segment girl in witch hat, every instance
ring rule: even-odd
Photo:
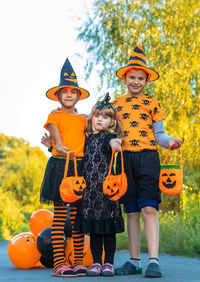
[[[143,92],[149,81],[154,81],[159,78],[158,73],[147,66],[145,54],[141,44],[137,44],[128,61],[128,64],[117,71],[116,75],[123,80],[127,87],[127,94],[118,98],[113,102],[117,109],[119,118],[122,123],[125,137],[123,138],[122,148],[124,152],[124,165],[128,180],[128,188],[126,194],[122,197],[121,202],[124,203],[124,209],[127,214],[127,223],[129,241],[130,255],[130,259],[121,267],[115,270],[115,273],[120,275],[135,274],[142,274],[140,258],[140,213],[142,213],[144,220],[144,227],[147,241],[149,257],[148,266],[145,272],[145,277],[161,277],[161,272],[158,257],[159,235],[158,210],[161,199],[161,195],[159,187],[159,182],[160,166],[157,143],[164,147],[168,148],[175,149],[181,146],[181,139],[169,136],[164,132],[163,125],[163,120],[165,116],[160,105],[156,99],[150,95]]]
[[[118,140],[117,146],[121,148],[121,140],[123,137],[123,130],[120,122],[117,117],[115,107],[109,102],[110,98],[108,93],[103,100],[96,103],[93,108],[86,125],[86,138],[83,163],[84,164],[83,173],[86,183],[86,188],[81,203],[78,207],[78,210],[74,226],[74,230],[77,230],[82,233],[90,234],[90,246],[93,258],[93,263],[86,273],[90,276],[114,276],[114,256],[116,248],[116,233],[124,232],[124,223],[121,212],[119,201],[111,201],[103,192],[103,182],[108,172],[110,164],[112,150],[116,150],[115,145],[111,147],[111,140]],[[43,144],[50,148],[49,137],[47,135],[43,137]],[[105,258],[102,262],[102,255],[103,247],[105,252]]]
[[[52,155],[48,161],[42,185],[40,199],[44,203],[54,203],[54,216],[52,226],[51,236],[53,247],[53,257],[54,261],[53,272],[53,277],[65,277],[82,276],[87,274],[87,269],[83,265],[83,256],[84,234],[76,231],[75,232],[73,227],[77,212],[77,203],[70,204],[70,217],[72,225],[72,233],[74,249],[74,262],[75,268],[65,265],[64,244],[64,227],[67,215],[67,203],[63,202],[60,196],[59,187],[64,175],[66,156],[68,150],[75,153],[77,160],[78,175],[82,175],[82,169],[83,165],[82,160],[84,153],[85,136],[84,132],[87,118],[82,115],[78,115],[75,109],[76,104],[79,100],[87,98],[90,95],[88,91],[78,86],[77,77],[68,59],[67,58],[61,70],[59,86],[54,87],[47,91],[46,95],[50,100],[59,101],[61,105],[61,109],[59,113],[51,113],[48,118],[44,126],[50,133],[52,146]],[[68,176],[74,175],[73,161],[70,160]]]

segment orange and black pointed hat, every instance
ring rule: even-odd
[[[123,78],[124,75],[128,70],[133,69],[141,69],[145,71],[149,76],[149,81],[153,81],[159,78],[159,74],[154,70],[150,68],[148,68],[144,51],[140,43],[138,43],[133,52],[129,58],[127,66],[121,68],[117,70],[116,74],[119,78]]]
[[[61,70],[60,77],[60,81],[59,86],[54,87],[50,89],[46,92],[46,96],[52,100],[58,101],[58,97],[55,93],[60,89],[64,87],[70,87],[75,88],[80,90],[81,94],[80,98],[78,99],[81,100],[86,98],[90,95],[88,91],[84,89],[79,87],[77,80],[77,77],[68,58],[67,58]]]

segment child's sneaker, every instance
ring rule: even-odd
[[[105,263],[102,268],[101,275],[104,276],[114,276],[114,266],[113,265],[109,263]]]
[[[85,266],[81,265],[78,265],[74,267],[74,270],[77,276],[83,276],[87,275],[87,268]]]
[[[54,272],[52,274],[53,277],[76,277],[76,274],[73,268],[70,267],[72,266],[67,266],[65,265],[61,267]]]
[[[153,262],[149,264],[145,272],[145,277],[160,278],[162,275],[160,267],[161,266],[157,263],[153,263]]]
[[[102,266],[98,263],[95,263],[93,264],[88,268],[87,273],[88,276],[98,276],[100,275]]]
[[[142,274],[142,267],[137,267],[128,261],[126,261],[122,266],[116,269],[115,270],[115,275],[129,275]]]

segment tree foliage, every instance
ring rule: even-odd
[[[109,87],[115,87],[115,97],[125,94],[125,87],[121,81],[115,75],[117,69],[126,65],[130,54],[138,42],[141,42],[145,52],[149,66],[154,69],[160,74],[160,78],[153,83],[150,83],[147,90],[159,100],[166,114],[165,127],[166,131],[169,135],[182,138],[184,142],[183,152],[184,162],[184,180],[185,184],[191,186],[195,189],[198,189],[200,182],[200,173],[199,171],[200,163],[200,77],[199,73],[200,43],[199,28],[200,24],[200,0],[149,0],[145,1],[139,0],[135,1],[131,0],[116,1],[110,0],[96,0],[94,3],[94,9],[92,14],[81,28],[78,38],[86,43],[86,47],[89,54],[86,66],[86,71],[88,78],[94,66],[99,65],[100,70],[101,84],[105,83]]]
[[[1,154],[0,165],[0,238],[7,238],[17,230],[23,223],[23,221],[27,222],[29,216],[35,211],[41,207],[39,200],[40,188],[44,173],[45,167],[47,162],[47,158],[43,152],[37,147],[34,148],[29,145],[29,143],[22,139],[18,139],[14,137],[10,137],[0,134],[0,150]]]

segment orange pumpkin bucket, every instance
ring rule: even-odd
[[[124,166],[122,149],[121,152],[121,165],[122,169],[121,170],[121,174],[117,175],[111,175],[112,165],[113,167],[114,150],[112,153],[110,166],[108,174],[105,179],[103,185],[103,191],[105,195],[110,199],[108,200],[116,201],[120,199],[125,193],[127,190],[127,179],[126,175],[124,171]]]
[[[86,184],[85,180],[82,176],[78,176],[77,169],[77,162],[75,157],[73,157],[74,164],[74,168],[75,176],[71,176],[67,177],[68,168],[69,164],[69,160],[70,152],[68,152],[67,155],[65,168],[64,177],[61,183],[60,188],[60,195],[63,201],[67,203],[71,203],[76,201],[82,198],[85,187],[86,189]]]
[[[183,188],[183,175],[182,156],[182,145],[180,148],[180,165],[171,164],[167,165],[165,164],[168,158],[170,152],[170,148],[168,151],[166,155],[163,163],[161,166],[160,176],[159,181],[159,186],[161,191],[166,194],[171,195],[176,195],[181,193]]]

